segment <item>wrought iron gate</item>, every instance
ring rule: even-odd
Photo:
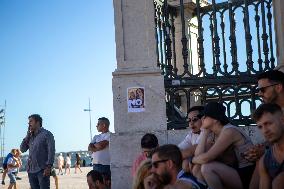
[[[155,14],[157,53],[157,64],[161,69],[165,79],[168,125],[168,129],[177,128],[181,128],[186,125],[185,118],[188,108],[197,103],[205,104],[211,101],[218,101],[223,103],[227,108],[227,114],[234,124],[241,126],[252,125],[254,124],[250,118],[251,110],[252,112],[261,101],[256,94],[256,75],[261,72],[271,69],[275,67],[273,20],[272,0],[231,0],[223,2],[216,2],[216,0],[209,2],[198,0],[195,2],[179,0],[154,0]]]

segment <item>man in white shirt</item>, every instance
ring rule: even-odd
[[[182,152],[183,158],[184,159],[183,164],[183,170],[187,172],[191,172],[191,168],[190,161],[189,161],[194,155],[195,149],[198,143],[201,129],[200,131],[200,129],[202,124],[201,118],[203,115],[204,106],[194,106],[193,107],[189,109],[188,118],[187,120],[190,128],[191,129],[190,131],[186,136],[183,141],[178,144],[178,146]]]
[[[102,117],[98,119],[97,128],[98,132],[102,133],[98,135],[95,135],[88,147],[88,150],[93,152],[92,154],[93,162],[92,160],[93,166],[93,170],[95,170],[101,173],[104,177],[106,176],[110,176],[110,163],[109,144],[110,136],[109,127],[110,123],[108,119],[104,117]]]

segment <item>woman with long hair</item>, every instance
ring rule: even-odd
[[[75,175],[77,173],[77,169],[79,169],[82,174],[82,171],[80,167],[81,165],[81,159],[79,154],[77,153],[76,154],[75,170]]]

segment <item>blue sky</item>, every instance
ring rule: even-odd
[[[0,7],[0,93],[0,105],[4,105],[5,99],[7,102],[5,140],[5,154],[12,148],[19,147],[27,129],[28,116],[33,113],[39,113],[43,118],[43,126],[54,134],[56,142],[56,151],[86,150],[90,140],[89,129],[89,113],[82,110],[88,107],[88,97],[91,99],[93,134],[97,133],[95,125],[99,117],[104,116],[109,117],[111,122],[111,130],[113,130],[112,79],[112,73],[116,67],[113,10],[112,1],[76,0],[52,0],[44,1],[28,0],[24,1],[16,0],[0,0]]]

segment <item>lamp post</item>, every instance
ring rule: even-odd
[[[90,101],[90,97],[89,99],[89,105],[88,109],[84,109],[84,111],[88,111],[89,113],[89,124],[90,134],[90,138],[92,142],[92,129],[91,118],[91,114]]]

